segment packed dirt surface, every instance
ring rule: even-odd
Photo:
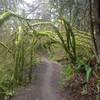
[[[62,95],[61,94],[59,90],[59,81],[60,77],[59,76],[59,72],[61,68],[60,65],[55,62],[50,61],[46,58],[42,58],[42,63],[38,66],[38,70],[36,72],[37,76],[37,80],[33,81],[32,84],[31,83],[28,87],[24,87],[24,88],[18,90],[17,93],[11,100],[73,100],[71,99],[67,96],[69,98],[64,99],[66,98]]]

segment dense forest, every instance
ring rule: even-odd
[[[100,0],[0,0],[0,100],[100,100],[100,5]]]

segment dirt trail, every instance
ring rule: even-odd
[[[25,88],[19,89],[18,93],[10,100],[70,100],[68,99],[63,98],[65,97],[61,97],[58,89],[59,76],[59,72],[60,68],[58,64],[48,60],[47,58],[42,58],[42,61],[43,63],[39,65],[39,70],[35,73],[38,73],[38,80],[36,80],[35,84],[34,82],[29,86]]]
[[[43,76],[43,81],[41,90],[42,96],[42,100],[60,100],[60,99],[57,89],[57,84],[58,80],[57,82],[58,75],[56,74],[58,74],[55,69],[57,69],[54,67],[58,67],[58,65],[49,61],[45,58],[42,60],[45,62],[47,69],[46,67],[46,71],[44,75]]]

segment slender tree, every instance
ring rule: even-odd
[[[98,60],[97,58],[99,64],[100,62],[100,0],[94,0],[94,8],[95,14],[94,12],[95,20],[95,25],[94,23],[95,27],[95,30],[96,34],[95,35],[97,47],[98,55]]]

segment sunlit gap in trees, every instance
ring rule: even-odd
[[[36,1],[34,0],[23,0],[27,3],[32,4],[32,2]]]
[[[49,0],[24,0],[24,2],[23,3],[19,3],[17,12],[18,14],[24,16],[22,17],[26,17],[30,19],[46,19],[49,20],[54,21],[55,17],[53,14],[55,12],[55,15],[59,14],[56,12],[56,9],[52,8],[51,7],[49,3]],[[48,17],[45,15],[50,14],[50,16]],[[51,14],[50,13],[51,11]],[[44,18],[43,17],[44,15]],[[51,19],[50,17],[51,16]]]

